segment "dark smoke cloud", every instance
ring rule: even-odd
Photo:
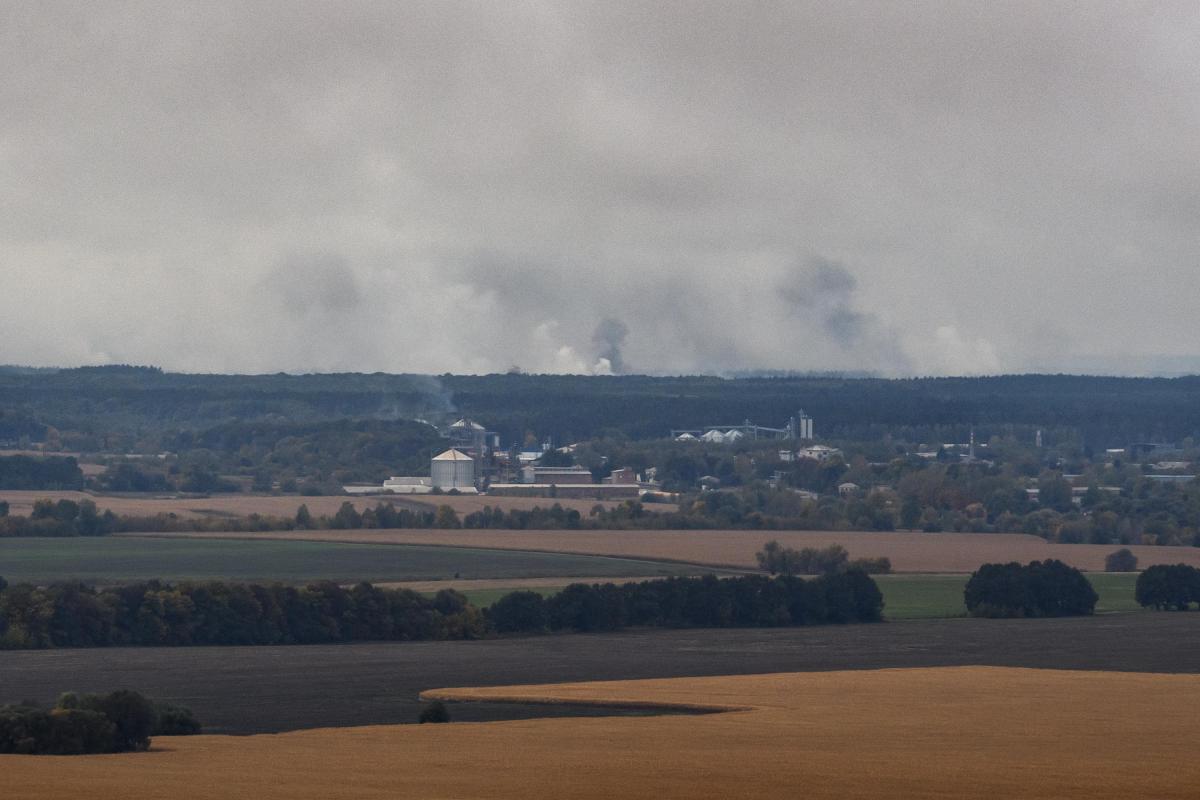
[[[620,320],[609,317],[601,320],[593,333],[593,343],[598,347],[597,358],[606,360],[613,374],[621,374],[627,372],[627,365],[623,357],[622,350],[626,338],[629,332],[628,326]]]
[[[859,310],[857,304],[858,279],[840,262],[817,256],[810,259],[791,277],[789,283],[780,290],[783,298],[795,306],[796,315],[811,323],[816,323],[817,332],[831,339],[843,352],[854,356],[856,365],[864,365],[889,373],[903,372],[909,369],[911,360],[901,347],[898,334],[882,322],[877,315]]]

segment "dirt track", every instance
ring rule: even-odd
[[[728,798],[732,797],[889,798],[1193,798],[1200,783],[1200,765],[1194,757],[1195,707],[1180,699],[1200,696],[1199,676],[968,668],[786,674],[446,691],[453,697],[718,705],[746,710],[692,717],[541,719],[501,723],[328,729],[245,738],[203,736],[159,741],[154,753],[56,758],[1,756],[6,798],[167,798],[190,797],[319,798],[467,797],[482,798]]]
[[[423,530],[373,530],[339,531],[320,530],[233,534],[209,533],[180,535],[225,538],[277,538],[366,543],[425,544],[464,547],[527,550],[675,561],[738,568],[756,568],[755,553],[771,538],[793,548],[822,547],[837,543],[847,548],[852,558],[887,556],[896,572],[971,573],[983,563],[1042,560],[1055,557],[1086,571],[1103,571],[1105,556],[1118,548],[1110,545],[1065,545],[1048,543],[1037,537],[1022,534],[886,533],[763,531],[571,531]],[[1142,568],[1157,563],[1187,563],[1200,566],[1200,548],[1133,546]]]

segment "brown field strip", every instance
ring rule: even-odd
[[[9,501],[11,514],[29,515],[35,501],[42,498],[74,500],[91,499],[103,510],[111,510],[118,515],[149,516],[172,513],[185,518],[244,516],[256,513],[264,516],[293,517],[301,504],[306,504],[313,515],[332,515],[348,500],[360,511],[384,501],[402,507],[434,510],[440,505],[448,505],[461,515],[481,510],[486,506],[507,510],[530,510],[536,507],[548,508],[556,503],[587,516],[595,505],[610,507],[620,504],[612,501],[518,497],[487,497],[461,495],[413,496],[389,495],[365,496],[289,496],[229,494],[198,497],[108,496],[75,491],[0,490],[0,501]],[[647,507],[655,510],[674,510],[677,506],[656,505]]]
[[[621,584],[629,582],[640,582],[659,579],[654,577],[644,575],[625,577],[544,577],[522,578],[456,579],[412,581],[378,582],[373,585],[384,588],[405,588],[420,592],[434,592],[448,588],[463,592],[492,589],[512,589],[559,588],[571,583],[610,583]],[[696,570],[699,575],[704,570]]]
[[[5,798],[61,799],[190,798],[609,798],[849,798],[1194,798],[1200,782],[1200,763],[1193,757],[1200,676],[969,667],[765,675],[430,691],[442,697],[748,708],[744,711],[699,716],[606,717],[314,730],[247,737],[205,736],[158,740],[151,753],[81,757],[0,756]]]
[[[1105,556],[1118,548],[1112,545],[1069,545],[1049,543],[1037,537],[1022,534],[886,533],[768,531],[510,531],[488,530],[371,530],[337,531],[320,530],[230,534],[226,533],[177,534],[216,538],[293,539],[321,541],[432,545],[598,555],[661,561],[674,561],[734,568],[756,568],[755,553],[771,538],[793,548],[818,547],[839,544],[847,548],[852,558],[887,556],[896,572],[966,573],[976,570],[982,563],[1042,560],[1054,557],[1086,571],[1103,571]],[[1158,563],[1186,563],[1200,566],[1200,548],[1182,547],[1131,546],[1143,567]]]

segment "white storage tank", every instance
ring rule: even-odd
[[[443,490],[475,488],[475,463],[472,457],[455,449],[450,449],[432,458],[431,466],[431,481],[433,486]]]

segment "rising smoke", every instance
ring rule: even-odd
[[[599,322],[593,334],[592,340],[597,349],[597,364],[593,371],[599,374],[606,372],[613,374],[623,374],[629,370],[622,353],[625,340],[629,332],[628,326],[618,319],[607,317]]]

